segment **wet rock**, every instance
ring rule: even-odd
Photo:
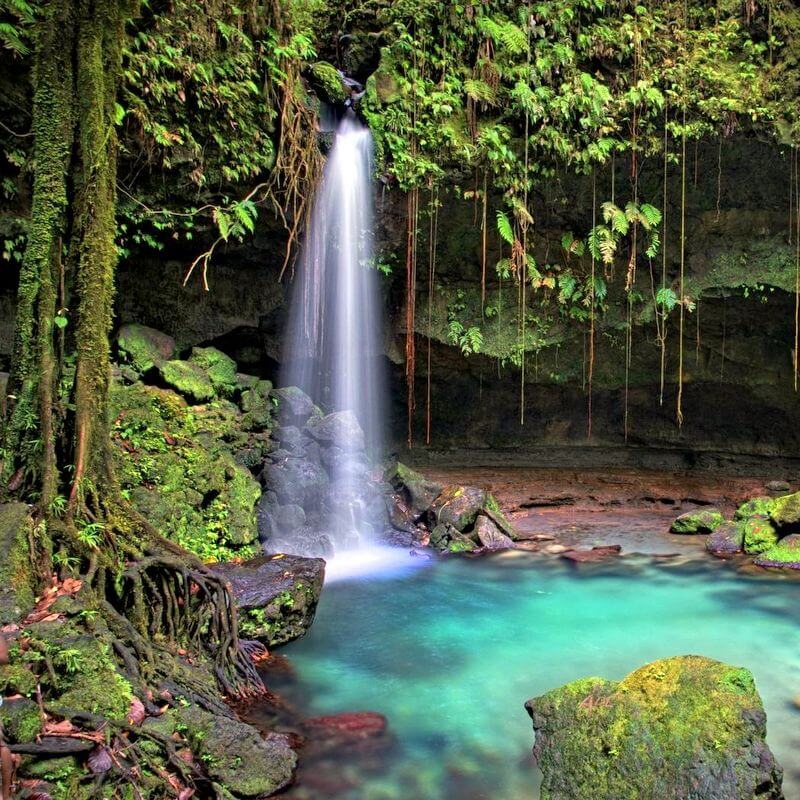
[[[670,529],[672,533],[681,534],[707,534],[712,532],[724,522],[724,518],[719,510],[712,508],[707,508],[687,512],[676,518]]]
[[[481,513],[477,518],[475,525],[475,535],[482,546],[491,551],[509,549],[515,546],[513,540],[501,531],[499,527],[490,519]]]
[[[779,541],[772,547],[765,551],[755,559],[754,563],[759,566],[764,567],[778,567],[790,569],[800,569],[800,534],[790,534]]]
[[[800,527],[800,492],[776,498],[770,514],[771,520],[779,530],[786,532],[793,532]]]
[[[328,488],[329,482],[328,476],[320,464],[306,458],[288,458],[277,463],[268,464],[264,471],[264,484],[274,491],[280,504],[295,504],[307,509],[318,508]]]
[[[595,678],[581,679],[526,702],[536,735],[534,754],[543,773],[542,796],[548,800],[574,800],[587,797],[596,800],[687,798],[706,800],[781,800],[782,771],[765,741],[766,717],[750,671],[697,656],[683,656],[662,660],[641,668],[619,682]]]
[[[282,425],[293,425],[301,428],[312,416],[322,415],[320,411],[308,395],[297,387],[287,387],[274,390],[273,395],[278,401],[278,418]]]
[[[462,532],[474,525],[477,515],[485,505],[486,495],[485,491],[476,487],[468,486],[449,486],[444,488],[433,504],[432,509],[437,523],[441,525],[449,525]]]
[[[174,339],[166,334],[147,326],[134,323],[121,325],[116,337],[117,352],[121,363],[129,365],[137,374],[142,375],[172,359],[176,350],[176,344]]]
[[[229,582],[239,614],[239,630],[243,638],[260,640],[272,648],[303,636],[313,621],[324,579],[325,563],[322,559],[288,555],[258,557],[241,563],[226,563],[214,564],[210,568]]]
[[[742,552],[744,543],[744,528],[742,522],[725,522],[713,531],[707,538],[705,544],[707,551],[715,555],[722,556],[731,555]]]
[[[231,718],[213,715],[194,705],[176,710],[179,723],[194,752],[204,765],[204,769],[212,779],[218,781],[237,797],[248,798],[263,798],[271,795],[288,785],[292,779],[297,759],[285,736],[278,734],[268,734],[265,738],[252,726]]]
[[[418,520],[430,508],[442,491],[442,486],[436,482],[428,480],[424,476],[401,463],[397,462],[386,471],[384,478],[391,486],[405,501],[407,506]]]
[[[310,419],[306,427],[307,433],[324,448],[335,446],[349,452],[363,452],[365,445],[364,434],[355,415],[350,411],[337,411],[324,416]]]
[[[277,516],[277,524],[279,531],[283,534],[289,534],[301,528],[305,525],[306,517],[304,510],[301,506],[293,504],[278,507]]]
[[[778,542],[779,536],[777,531],[768,518],[764,517],[754,516],[745,521],[743,525],[743,547],[744,551],[750,554],[757,554],[762,553],[771,548]]]
[[[561,553],[561,557],[572,562],[579,563],[598,563],[621,554],[621,546],[617,545],[610,545],[606,546],[599,546],[586,550],[571,549]]]
[[[29,536],[32,524],[30,508],[25,504],[17,502],[0,504],[0,626],[16,621],[33,606],[34,600],[29,551]]]
[[[160,368],[161,377],[165,384],[183,396],[191,403],[205,403],[215,398],[215,390],[210,378],[199,365],[180,360],[170,360],[162,364]]]
[[[543,552],[552,555],[558,555],[567,552],[570,548],[562,544],[556,543],[547,545],[543,548]]]

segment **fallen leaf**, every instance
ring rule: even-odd
[[[146,711],[142,702],[139,698],[134,696],[132,699],[130,709],[128,713],[127,720],[130,725],[137,726],[141,725],[146,716]]]
[[[44,734],[59,736],[68,735],[73,733],[77,733],[80,730],[72,724],[69,720],[63,720],[58,722],[50,721],[46,722],[44,730]]]

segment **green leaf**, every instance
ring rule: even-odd
[[[509,244],[513,245],[515,238],[511,222],[505,212],[498,210],[497,213],[497,229],[502,239]]]

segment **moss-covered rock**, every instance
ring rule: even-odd
[[[176,347],[174,339],[166,334],[147,326],[134,323],[122,325],[116,336],[117,353],[120,363],[129,365],[139,375],[145,374],[155,367],[159,367],[174,356]]]
[[[675,519],[670,529],[672,533],[692,535],[695,534],[706,534],[711,533],[725,521],[721,512],[716,509],[710,508],[708,509],[699,509],[684,513]]]
[[[217,349],[212,347],[203,348],[195,347],[191,352],[188,362],[197,366],[204,371],[211,383],[217,396],[227,398],[232,397],[238,385],[237,368],[235,361]]]
[[[786,532],[793,532],[800,527],[800,491],[792,494],[779,497],[775,499],[769,515],[772,521],[779,530]]]
[[[734,514],[734,520],[744,520],[754,516],[769,516],[775,505],[775,499],[767,496],[758,496],[747,501],[738,507]]]
[[[591,678],[579,680],[526,702],[536,735],[534,754],[543,772],[542,800],[664,800],[668,798],[691,798],[701,800],[781,800],[782,771],[765,742],[767,720],[750,671],[694,655],[660,660],[633,672],[620,682]]]
[[[286,786],[291,782],[297,759],[284,736],[273,734],[264,737],[253,727],[235,719],[213,715],[195,706],[176,710],[176,728],[188,741],[210,777],[219,782],[236,797],[247,798],[260,798],[270,796]]]
[[[443,489],[442,485],[429,480],[419,473],[400,462],[396,462],[387,469],[384,478],[391,486],[394,491],[400,494],[415,518],[419,518],[428,511]]]
[[[188,361],[176,360],[171,360],[164,363],[160,369],[161,376],[166,385],[176,391],[192,403],[203,403],[212,400],[215,396],[215,389],[208,374],[198,365]]]
[[[25,743],[34,741],[41,732],[41,713],[37,704],[28,698],[23,697],[12,699],[4,698],[0,706],[0,721],[6,741],[13,743]]]
[[[451,485],[444,488],[433,504],[432,508],[438,524],[450,525],[462,533],[473,526],[479,513],[486,503],[486,492],[476,487]]]
[[[793,569],[800,569],[800,534],[790,534],[762,553],[754,561],[758,566]]]
[[[321,559],[287,555],[277,555],[252,559],[243,563],[213,565],[212,569],[229,581],[239,614],[239,631],[243,638],[261,640],[271,648],[304,636],[313,621],[324,580],[325,562]]]
[[[729,521],[722,524],[713,531],[707,538],[705,544],[708,551],[714,555],[723,556],[731,555],[742,552],[744,543],[744,524],[740,521]]]
[[[309,81],[316,94],[324,101],[332,105],[343,104],[349,96],[349,91],[342,79],[340,72],[331,64],[325,61],[319,61],[311,65],[309,72]]]
[[[14,622],[33,606],[33,585],[29,552],[29,537],[32,524],[29,507],[22,503],[14,502],[0,505],[0,625]]]
[[[137,383],[129,386],[113,385],[111,396],[114,423],[112,432],[119,476],[124,489],[136,507],[165,535],[206,560],[220,561],[236,556],[248,557],[257,551],[256,505],[260,496],[260,487],[249,471],[237,462],[236,453],[251,441],[240,429],[241,414],[232,403],[220,400],[204,406],[189,406],[184,399],[170,391]],[[257,450],[263,442],[257,439],[252,443]]]
[[[745,551],[750,554],[760,554],[770,549],[777,544],[779,537],[778,533],[775,528],[767,517],[757,516],[752,516],[743,523],[743,547]]]

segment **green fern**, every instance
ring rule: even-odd
[[[497,229],[502,239],[509,244],[513,245],[515,240],[514,232],[509,218],[506,213],[501,210],[497,210]]]

